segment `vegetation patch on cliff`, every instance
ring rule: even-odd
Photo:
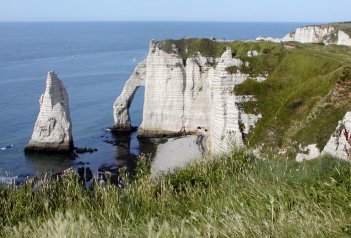
[[[141,159],[138,164],[138,175],[136,180],[129,181],[127,176],[122,176],[125,182],[124,188],[119,188],[113,185],[102,186],[96,183],[89,189],[84,189],[78,178],[74,175],[33,188],[33,183],[28,183],[17,188],[8,188],[0,187],[0,236],[5,237],[249,237],[343,237],[351,234],[351,226],[350,187],[351,183],[350,164],[330,158],[325,158],[300,164],[293,161],[258,160],[254,156],[243,151],[235,151],[230,155],[196,162],[187,168],[174,173],[162,176],[157,179],[150,177],[148,163]]]
[[[340,30],[345,32],[346,33],[351,36],[351,22],[343,22],[341,23],[337,23],[331,24],[336,30]]]
[[[253,62],[253,65],[260,66],[267,66],[263,65],[265,56],[272,55],[279,57],[283,53],[284,49],[283,45],[271,42],[255,42],[233,41],[223,41],[221,42],[213,40],[202,38],[191,39],[186,39],[172,40],[170,39],[160,42],[160,48],[164,51],[168,53],[174,53],[174,45],[180,57],[181,57],[185,60],[189,57],[193,56],[198,52],[200,52],[202,56],[207,57],[217,58],[221,56],[225,51],[229,46],[233,52],[233,56],[242,59]],[[255,56],[251,58],[247,56],[248,51],[255,50],[263,57],[259,57],[259,62],[256,62]],[[250,67],[246,70],[253,70],[254,67]],[[271,61],[274,61],[274,59],[268,59]],[[267,65],[274,64],[271,62]]]
[[[253,80],[248,80],[234,89],[236,95],[254,95],[257,101],[253,102],[243,103],[239,106],[245,111],[251,113],[262,113],[262,118],[246,138],[246,143],[250,146],[255,147],[263,144],[268,152],[276,153],[279,149],[288,148],[291,153],[295,153],[300,144],[304,146],[309,144],[316,143],[322,149],[329,139],[337,124],[343,117],[346,112],[351,110],[351,100],[350,96],[351,86],[350,81],[351,51],[348,47],[326,46],[319,44],[307,45],[296,43],[289,43],[293,48],[283,54],[266,81],[260,83]]]
[[[274,71],[281,61],[286,54],[286,49],[282,45],[273,43],[269,44],[263,44],[261,42],[254,44],[249,44],[249,47],[245,46],[245,50],[248,49],[248,51],[252,49],[259,49],[260,51],[259,56],[250,57],[246,55],[241,55],[243,54],[242,50],[243,46],[238,44],[232,46],[232,50],[235,52],[240,52],[239,58],[246,63],[239,67],[236,66],[228,67],[227,70],[230,73],[236,73],[238,69],[242,73],[248,74],[250,77],[254,78],[259,76],[263,76],[270,75]],[[245,43],[245,45],[249,43]]]

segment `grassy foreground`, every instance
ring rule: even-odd
[[[231,155],[216,159],[208,159],[194,163],[186,169],[153,180],[149,174],[146,160],[139,161],[139,172],[136,179],[127,183],[124,190],[109,184],[105,189],[97,184],[89,190],[82,189],[78,178],[73,174],[61,180],[44,185],[39,189],[33,190],[32,184],[23,185],[17,189],[0,188],[0,237],[11,237],[313,237],[343,237],[351,235],[351,164],[330,158],[326,158],[301,164],[292,161],[258,160],[243,151],[235,151]]]

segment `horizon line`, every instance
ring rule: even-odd
[[[0,23],[315,23],[313,22],[320,23],[335,23],[348,22],[346,21],[335,21],[331,22],[317,21],[216,21],[189,20],[135,20],[13,20],[15,21],[9,20],[3,20],[5,21],[0,21]]]

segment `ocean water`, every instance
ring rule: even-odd
[[[212,37],[230,39],[255,39],[258,35],[277,37],[281,37],[306,23],[175,23],[170,22],[158,23],[130,23],[124,22],[98,23],[0,23],[0,148],[13,145],[10,149],[0,150],[0,176],[37,175],[46,172],[58,172],[70,167],[83,168],[89,168],[94,172],[117,168],[125,165],[132,166],[135,156],[141,152],[148,151],[147,146],[139,144],[135,133],[123,138],[116,138],[104,129],[113,125],[112,104],[121,91],[125,82],[129,77],[136,65],[147,56],[148,46],[151,39],[159,40],[168,38],[197,37]],[[33,154],[25,156],[23,149],[30,138],[39,109],[39,97],[44,92],[46,75],[49,70],[55,70],[68,90],[75,146],[97,148],[98,152],[91,154],[84,154],[75,160],[71,160],[65,156]],[[131,118],[133,126],[140,126],[142,119],[143,97],[143,89],[138,90],[131,108]],[[105,141],[117,142],[117,146]]]

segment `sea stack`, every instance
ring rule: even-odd
[[[64,86],[57,76],[54,71],[50,71],[47,76],[45,93],[41,95],[39,102],[40,104],[40,111],[34,127],[31,139],[25,148],[25,151],[59,152],[69,152],[73,149],[72,126],[69,109],[68,95]]]

